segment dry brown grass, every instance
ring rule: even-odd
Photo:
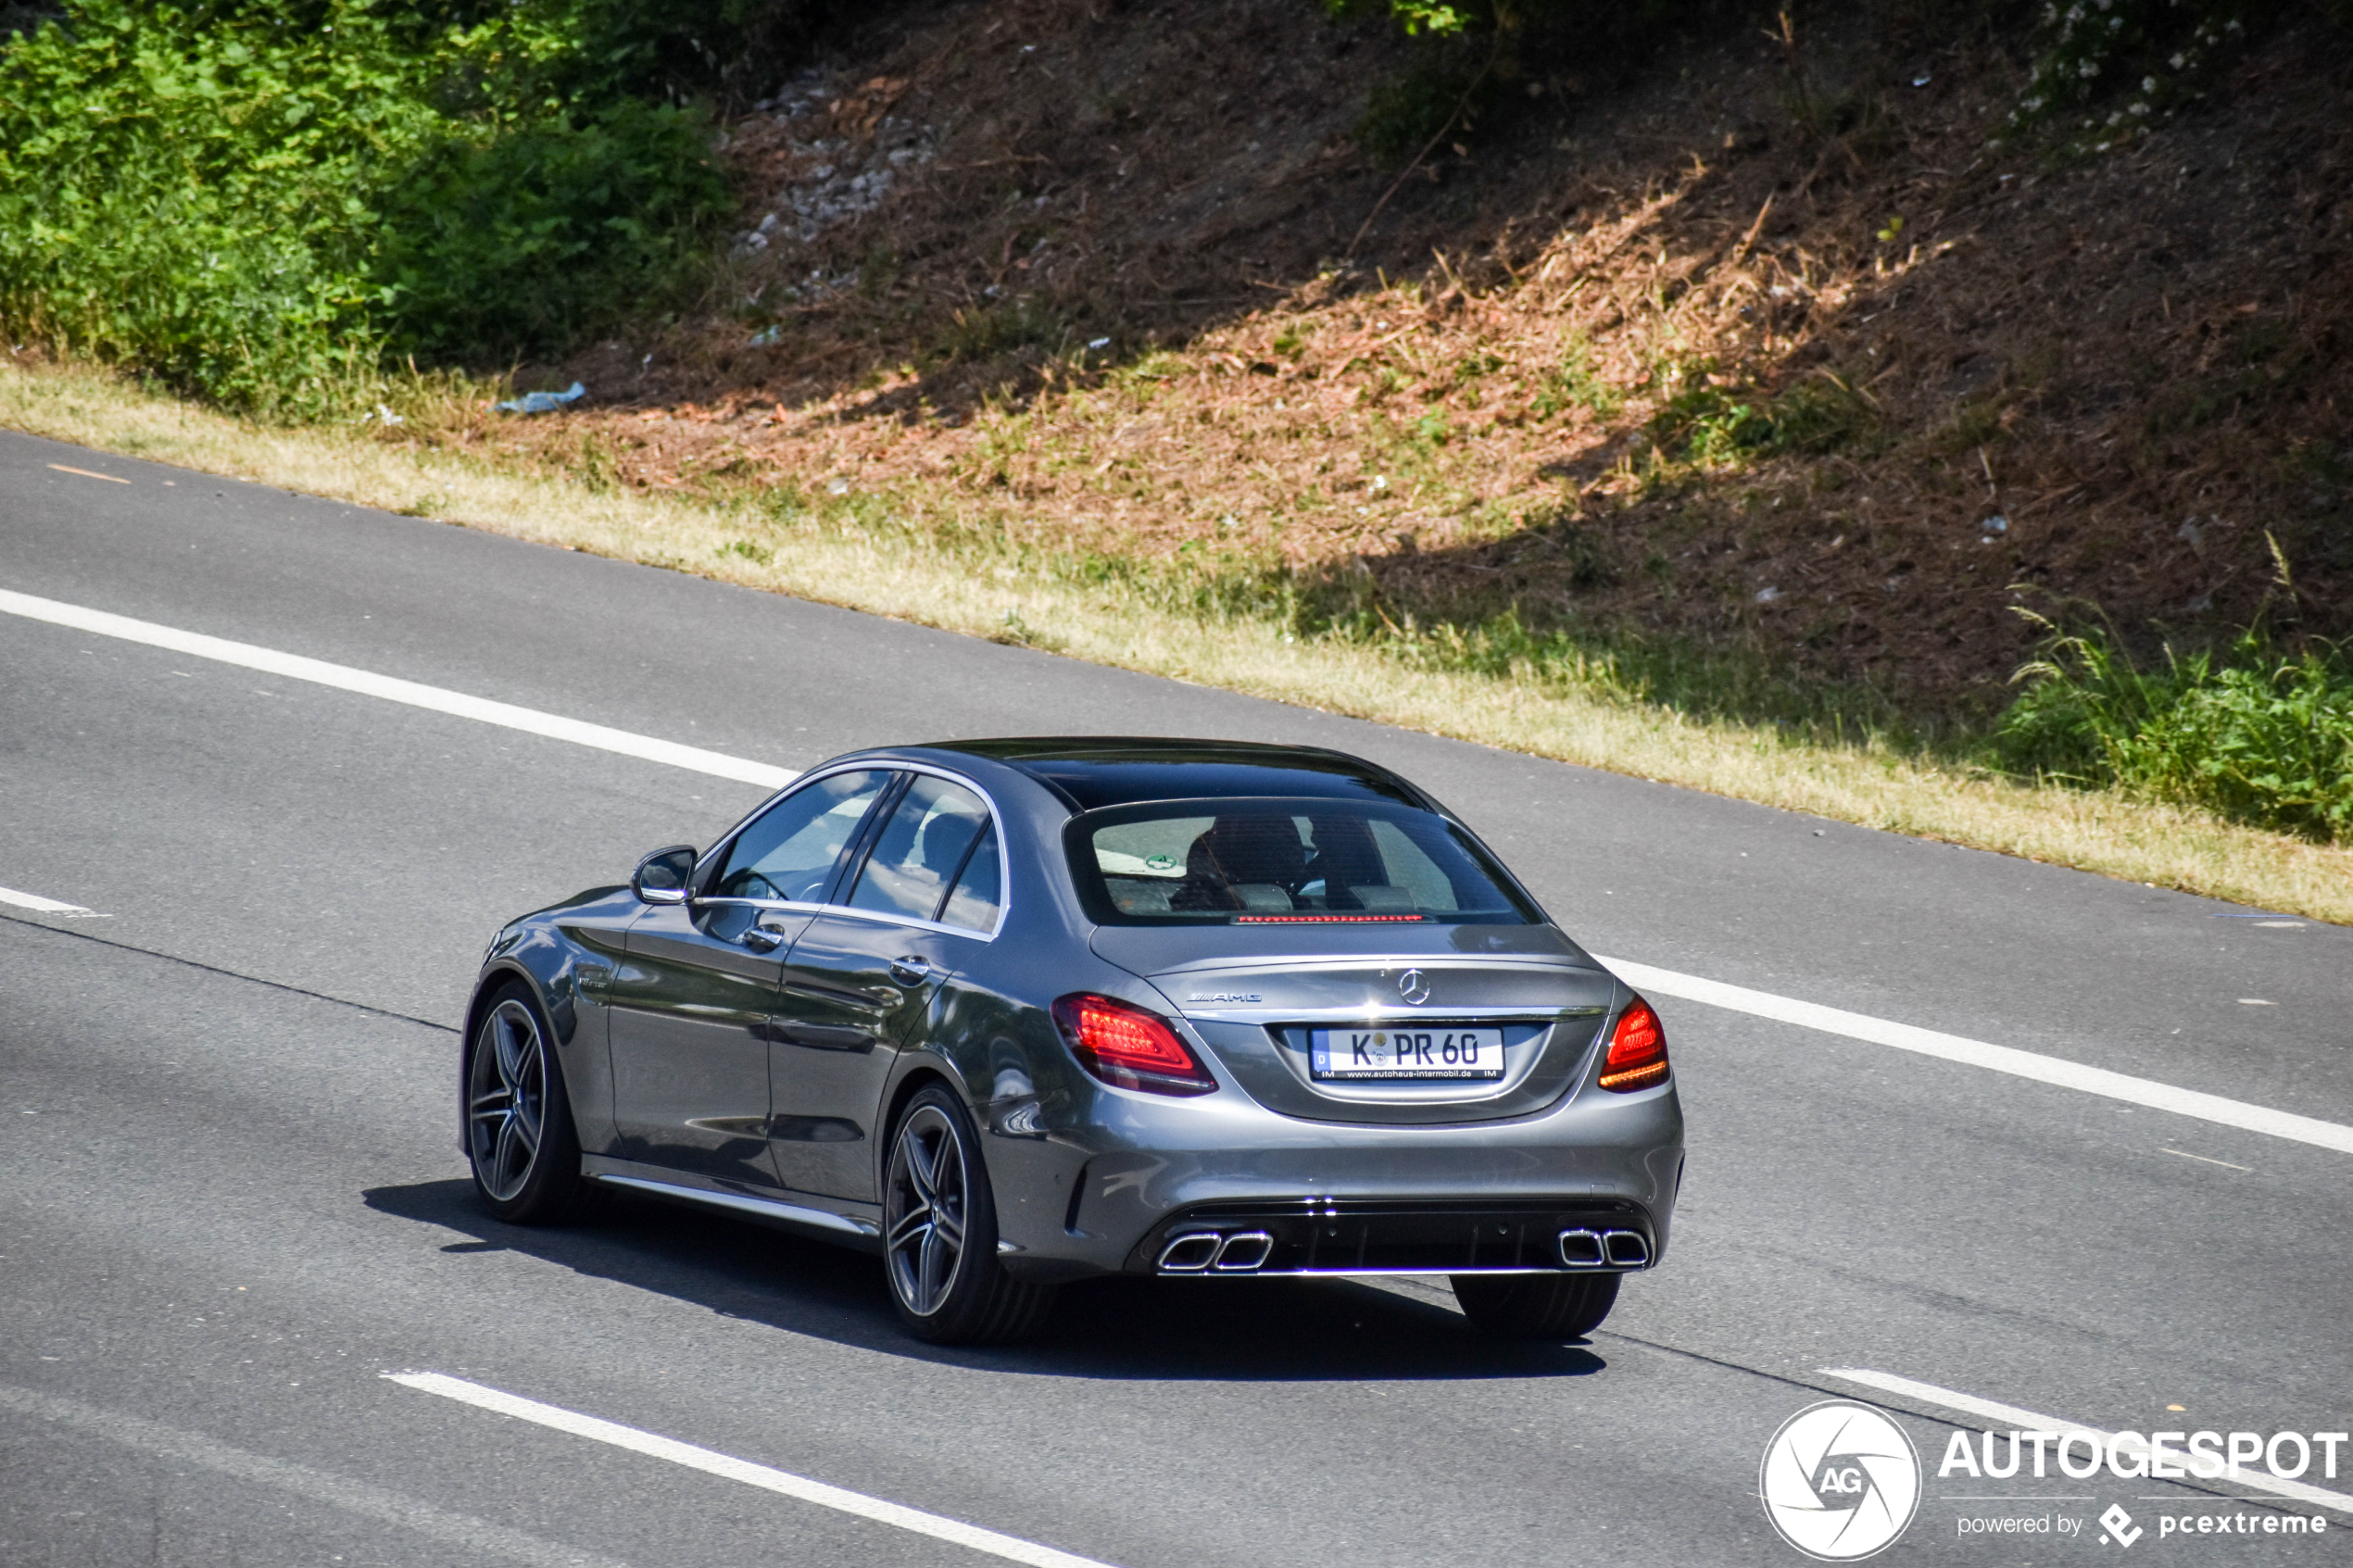
[[[1363,576],[1359,604],[1394,624],[1475,626],[1500,615],[1575,638],[1686,645],[1771,667],[1789,687],[1869,687],[1919,720],[1979,719],[1999,705],[2033,634],[2018,606],[2093,601],[2136,642],[2221,637],[2260,612],[2286,633],[2353,633],[2352,209],[2353,61],[2317,23],[2273,37],[2205,107],[2106,157],[2057,168],[1984,142],[2019,84],[2018,65],[1986,39],[1906,36],[1884,8],[1813,15],[1793,53],[1758,36],[1531,83],[1541,94],[1463,155],[1443,147],[1344,255],[1391,176],[1351,149],[1346,134],[1392,43],[1343,32],[1300,6],[1178,0],[1144,14],[1022,1],[925,12],[787,108],[735,126],[751,225],[832,167],[882,168],[894,149],[921,148],[864,212],[736,262],[715,309],[643,343],[613,344],[548,375],[585,378],[606,407],[520,431],[422,417],[410,434],[557,464],[592,448],[620,482],[662,491],[715,475],[806,489],[835,480],[898,497],[930,527],[994,533],[1036,548]],[[2277,591],[2271,541],[2292,559],[2296,592]]]
[[[1568,686],[1421,669],[1343,641],[1297,640],[1265,618],[1173,613],[1147,591],[1075,579],[988,534],[956,540],[909,529],[870,495],[780,517],[746,487],[711,495],[659,493],[595,481],[568,467],[531,471],[502,456],[377,441],[343,431],[257,429],[81,370],[0,369],[0,425],[157,460],[785,592],[974,634],[1031,643],[1093,661],[1174,676],[1903,833],[1924,835],[2326,920],[2353,924],[2353,855],[2110,795],[2033,787],[1939,767],[1881,748],[1794,745],[1775,732],[1617,703]]]

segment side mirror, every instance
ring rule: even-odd
[[[691,845],[677,845],[652,851],[638,861],[631,880],[632,889],[640,900],[650,905],[681,905],[687,901],[689,882],[698,858],[698,850]]]

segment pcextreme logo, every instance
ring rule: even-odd
[[[1921,1464],[1910,1439],[1887,1414],[1872,1407],[1843,1399],[1810,1405],[1785,1422],[1768,1444],[1760,1469],[1760,1492],[1768,1520],[1785,1541],[1807,1557],[1825,1562],[1856,1562],[1875,1554],[1899,1538],[1915,1516],[1921,1492]]]

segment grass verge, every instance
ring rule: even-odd
[[[924,531],[887,495],[799,497],[780,506],[773,490],[651,493],[616,485],[597,471],[384,443],[349,430],[257,426],[161,396],[91,370],[0,367],[0,426],[145,458],[784,593],[1086,659],[1378,721],[1876,828],[1968,846],[2353,925],[2353,853],[2110,793],[2031,785],[1926,759],[1878,743],[1830,746],[1768,728],[1692,717],[1562,682],[1419,668],[1345,637],[1295,638],[1274,613],[1183,605],[1149,579],[1104,571],[1093,558],[1055,556],[986,531]]]

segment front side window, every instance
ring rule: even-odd
[[[849,907],[926,921],[939,921],[942,906],[980,841],[995,847],[988,807],[975,792],[950,781],[927,774],[916,774],[878,834],[848,901]]]
[[[1083,898],[1106,923],[1403,923],[1426,922],[1531,923],[1541,919],[1472,838],[1437,813],[1382,802],[1272,799],[1167,802],[1108,809],[1076,818],[1068,832],[1073,868]]]
[[[892,775],[885,771],[861,771],[829,775],[786,797],[740,833],[728,849],[726,862],[704,897],[804,902],[823,898],[844,849]]]

